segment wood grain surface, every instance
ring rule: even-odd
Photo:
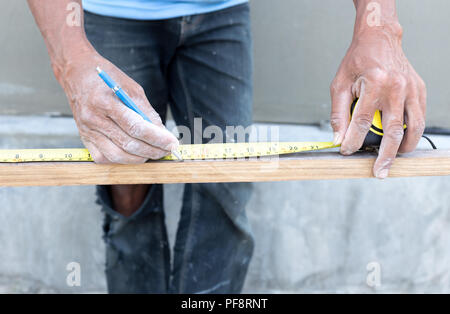
[[[79,162],[0,164],[0,186],[53,186],[76,185],[148,184],[159,183],[199,183],[222,182],[249,182],[340,179],[373,178],[372,168],[376,155],[368,153],[359,153],[350,157],[344,157],[336,153],[302,153],[284,157],[269,159],[231,160],[212,160],[176,162],[168,161],[155,161],[140,165],[98,165],[94,163]],[[420,151],[398,157],[391,170],[390,177],[443,176],[450,175],[450,151],[446,150]]]

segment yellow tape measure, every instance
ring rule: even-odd
[[[262,143],[242,143],[208,144],[180,145],[178,152],[184,160],[224,159],[244,158],[249,157],[260,157],[282,155],[303,152],[320,150],[338,147],[331,142],[266,142]],[[92,157],[87,149],[77,149],[64,148],[62,149],[29,149],[7,150],[0,150],[0,163],[44,162],[86,162],[93,161]],[[161,160],[177,160],[175,156],[169,155]]]

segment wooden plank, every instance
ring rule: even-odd
[[[367,178],[373,177],[372,172],[375,155],[367,153],[359,153],[350,157],[344,157],[336,153],[303,153],[271,160],[224,160],[169,162],[151,162],[141,165],[99,165],[92,163],[42,163],[0,164],[0,186],[52,186],[75,185],[147,184],[160,183],[197,183],[220,182],[252,182],[275,181],[310,180]],[[389,177],[442,176],[450,175],[450,150],[440,151],[419,151],[396,158]]]

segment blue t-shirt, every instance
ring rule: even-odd
[[[249,0],[82,0],[83,8],[89,12],[101,15],[122,18],[142,20],[149,20],[166,19],[189,15],[205,13],[216,11],[247,2]]]

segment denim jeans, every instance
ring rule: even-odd
[[[245,4],[211,13],[157,21],[138,21],[101,16],[85,12],[85,26],[88,39],[98,51],[143,87],[150,102],[164,120],[169,105],[176,124],[186,126],[192,130],[195,118],[202,118],[202,129],[214,124],[224,130],[226,126],[249,126],[252,121],[252,42],[250,28],[249,5]],[[165,223],[163,199],[163,185],[152,185],[141,208],[130,217],[124,217],[113,210],[108,187],[102,186],[97,188],[98,200],[105,212],[104,237],[106,245],[106,274],[109,293],[237,293],[241,292],[254,246],[254,242],[245,211],[245,207],[251,194],[251,183],[219,183],[215,184],[185,184],[183,201],[174,249],[173,266],[170,261],[170,250]]]

